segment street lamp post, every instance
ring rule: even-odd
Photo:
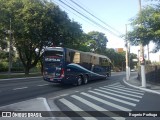
[[[139,60],[140,56],[140,50],[138,50],[138,58],[137,56],[138,62],[138,66],[140,66],[140,58]]]

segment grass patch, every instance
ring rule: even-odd
[[[42,76],[42,74],[40,73],[31,73],[28,75],[23,74],[25,73],[14,73],[10,74],[0,74],[0,79],[4,79],[15,78],[20,78],[31,77]]]

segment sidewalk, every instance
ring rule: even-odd
[[[146,82],[146,88],[142,87],[141,82],[141,81],[137,79],[137,75],[133,75],[135,76],[131,76],[129,80],[127,81],[125,78],[123,79],[124,83],[132,87],[140,89],[148,92],[155,93],[160,95],[160,84],[156,83],[158,84],[154,83],[150,83]]]
[[[50,111],[51,111],[51,110],[47,102],[46,98],[40,97],[32,99],[31,99],[20,102],[15,103],[7,105],[0,107],[0,111],[4,113],[6,113],[1,115],[5,117],[1,117],[0,120],[57,120],[53,117],[51,117],[49,116],[53,116]],[[27,116],[25,117],[22,116]],[[45,117],[46,116],[47,116],[49,117]],[[46,115],[44,116],[42,115]],[[19,116],[21,117],[18,117]]]

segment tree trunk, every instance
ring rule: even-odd
[[[30,70],[28,66],[26,66],[25,69],[25,75],[29,75],[29,70]]]
[[[42,61],[40,61],[41,65],[41,73],[43,76],[43,65]]]

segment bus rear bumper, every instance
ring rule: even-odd
[[[61,83],[63,81],[62,78],[43,78],[45,81],[55,83]]]
[[[49,78],[43,77],[44,80],[48,82],[55,83],[69,84],[73,84],[76,83],[76,79],[73,78],[71,79],[63,77],[65,78]]]

